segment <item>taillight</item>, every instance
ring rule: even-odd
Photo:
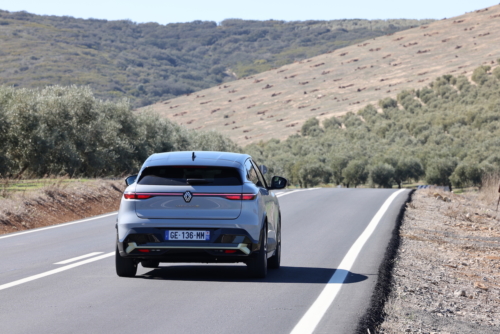
[[[222,195],[222,197],[231,200],[252,200],[256,198],[256,194],[224,194],[226,195]]]
[[[127,199],[148,199],[154,196],[154,195],[143,194],[131,193],[124,193],[124,198]]]
[[[241,199],[241,195],[239,194],[234,194],[232,195],[223,195],[222,197],[226,199],[233,200],[239,200]]]
[[[138,249],[139,252],[144,253],[148,253],[151,251],[148,249]]]
[[[242,194],[242,200],[251,200],[255,199],[257,195],[255,194]]]

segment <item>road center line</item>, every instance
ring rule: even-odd
[[[65,264],[73,262],[86,258],[94,256],[100,254],[104,253],[102,252],[94,252],[80,256],[72,258],[62,261],[53,264],[58,265]]]
[[[39,274],[18,280],[13,282],[0,285],[0,290],[2,290],[35,280],[48,276],[68,270],[76,267],[96,261],[115,255],[115,251],[108,253],[95,257],[82,261],[78,262],[62,267]]]
[[[115,215],[118,213],[116,212],[98,216],[82,220],[81,220],[65,223],[54,225],[42,228],[39,228],[22,232],[10,234],[2,236],[0,236],[0,239],[8,238],[26,234],[31,233],[42,231],[55,228],[71,225],[89,221]]]
[[[379,209],[363,232],[354,243],[351,247],[319,296],[293,329],[291,334],[309,334],[313,333],[318,324],[336,297],[342,286],[356,259],[363,247],[378,225],[381,219],[397,196],[406,190],[402,189],[391,194]]]

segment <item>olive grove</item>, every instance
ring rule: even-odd
[[[313,186],[325,181],[350,187],[366,184],[381,187],[401,186],[403,182],[421,181],[430,184],[457,187],[480,186],[483,175],[500,170],[500,66],[493,70],[488,66],[483,66],[473,71],[472,82],[464,76],[455,77],[448,75],[442,76],[423,89],[400,92],[396,100],[389,98],[381,100],[378,106],[368,105],[356,113],[348,113],[343,116],[326,119],[321,123],[316,119],[307,120],[300,134],[294,135],[283,141],[273,140],[247,146],[245,150],[270,167],[270,173],[281,174],[290,179],[291,183],[300,186]],[[311,170],[309,174],[303,172]]]

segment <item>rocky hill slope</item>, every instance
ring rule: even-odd
[[[150,109],[191,129],[214,130],[228,136],[239,144],[243,145],[273,138],[284,139],[297,132],[305,121],[312,117],[324,118],[344,114],[349,111],[355,111],[370,103],[374,103],[386,97],[396,97],[399,92],[406,89],[417,89],[428,84],[437,77],[447,74],[470,76],[475,68],[483,64],[489,64],[494,67],[500,55],[500,6],[493,6],[457,17],[446,19],[408,30],[376,38],[312,58],[198,92],[158,103],[140,110]]]
[[[428,23],[434,20],[349,20],[288,22],[271,20],[267,21],[254,21],[231,19],[220,22],[200,21],[162,25],[155,23],[138,24],[128,20],[112,21],[36,15],[25,12],[9,12],[0,10],[0,83],[26,88],[43,87],[47,85],[90,85],[99,98],[116,100],[126,97],[136,106],[144,106],[158,101],[207,88],[243,76],[257,73],[301,59],[307,58],[375,37]]]

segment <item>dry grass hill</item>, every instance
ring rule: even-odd
[[[241,145],[273,138],[283,139],[299,131],[302,124],[311,117],[325,118],[358,110],[363,106],[386,97],[395,97],[401,90],[423,87],[439,76],[449,74],[470,76],[475,68],[483,64],[495,65],[500,55],[500,6],[494,6],[460,16],[435,22],[428,25],[365,41],[361,43],[279,68],[191,94],[154,104],[140,110],[150,109],[191,129],[215,130],[229,137]]]

